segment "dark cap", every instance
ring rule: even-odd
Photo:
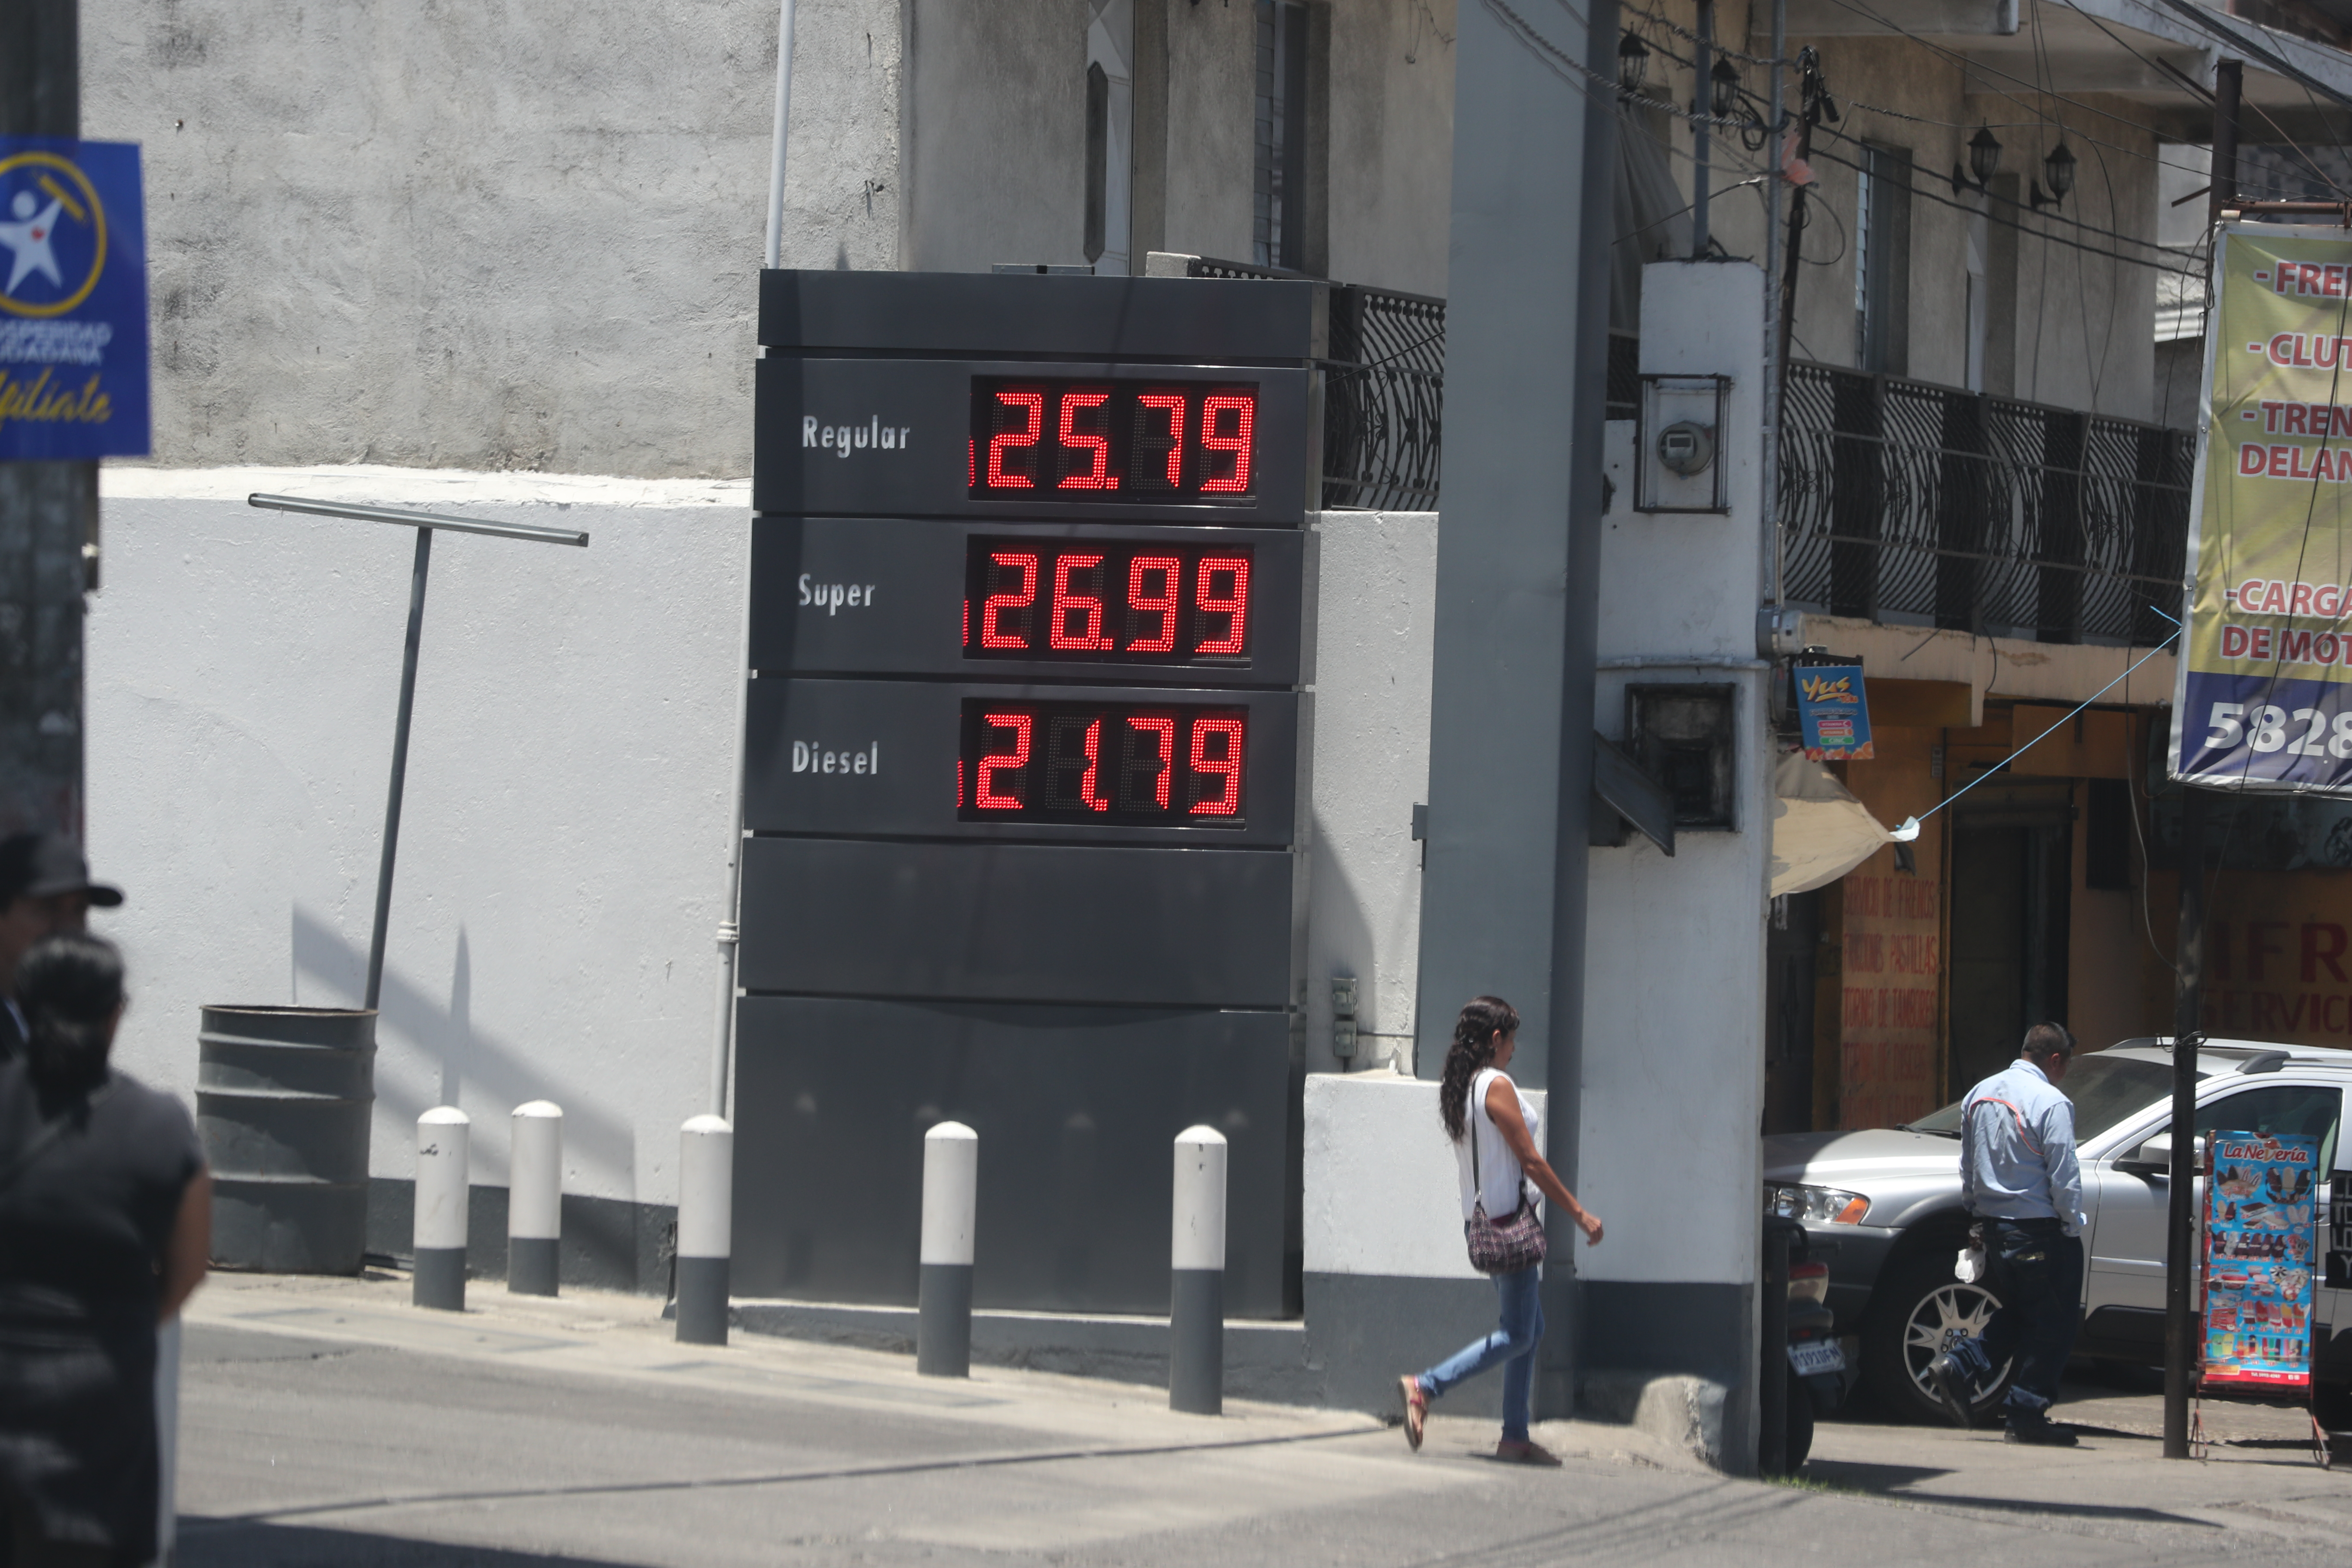
[[[58,833],[26,832],[0,839],[0,908],[25,897],[42,898],[78,891],[86,893],[94,906],[113,908],[124,900],[120,889],[90,881],[87,863],[78,847]]]

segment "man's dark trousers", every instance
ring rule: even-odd
[[[2082,1239],[2065,1236],[2060,1220],[1987,1218],[1981,1221],[1990,1275],[1987,1282],[2001,1302],[1980,1337],[1952,1345],[1950,1353],[1970,1384],[1981,1385],[2002,1363],[2015,1357],[2017,1363],[2005,1405],[2012,1414],[2042,1412],[2053,1403],[2079,1325],[2084,1268]]]

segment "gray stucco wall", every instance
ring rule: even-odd
[[[1328,158],[1328,251],[1330,276],[1353,283],[1438,296],[1446,292],[1452,163],[1454,6],[1451,0],[1391,0],[1334,6],[1330,34],[1331,119]]]
[[[996,0],[978,7],[964,0],[910,0],[906,13],[911,36],[905,131],[906,165],[911,196],[904,266],[916,270],[983,271],[995,262],[1083,263],[1087,6],[1086,0]]]
[[[1255,54],[1253,5],[1245,2],[1235,5],[1172,3],[1168,5],[1168,110],[1165,244],[1171,250],[1247,261],[1252,255],[1252,184],[1255,168],[1254,112]]]
[[[773,5],[698,0],[651,7],[541,0],[451,7],[413,0],[346,7],[279,0],[89,0],[84,8],[85,134],[145,145],[155,360],[155,460],[166,464],[360,462],[662,476],[749,474],[753,289],[764,217],[777,16]],[[800,5],[786,255],[793,266],[896,266],[898,8],[894,0],[805,0]]]

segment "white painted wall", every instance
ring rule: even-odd
[[[434,547],[380,1029],[372,1171],[408,1178],[417,1113],[452,1096],[474,1119],[476,1181],[505,1182],[509,1112],[542,1097],[564,1107],[567,1192],[673,1203],[679,1122],[705,1109],[734,721],[729,673],[736,665],[749,513],[746,486],[380,469],[171,471],[104,469],[105,580],[88,621],[89,833],[92,865],[128,894],[95,928],[125,944],[132,993],[118,1059],[150,1083],[185,1093],[195,1079],[198,1006],[214,1002],[356,1005],[363,983],[413,549],[412,530],[247,509],[252,489],[404,505],[587,530],[586,550],[443,532]]]
[[[1380,1070],[1345,1075],[1309,1074],[1305,1089],[1304,1267],[1308,1273],[1471,1279],[1481,1278],[1467,1264],[1455,1157],[1439,1118],[1438,1084]],[[1521,1089],[1542,1115],[1548,1103],[1544,1090]]]
[[[1419,938],[1421,845],[1411,837],[1412,805],[1426,800],[1437,514],[1335,511],[1319,514],[1316,523],[1320,559],[1314,695],[1310,921],[1307,951],[1307,1061],[1314,1069],[1342,1069],[1331,1051],[1331,975],[1358,977],[1359,1069],[1397,1061],[1411,1072]]]
[[[1763,994],[1769,841],[1764,671],[1751,668],[1761,545],[1759,435],[1763,297],[1761,271],[1745,263],[1663,264],[1644,268],[1642,345],[1645,373],[1730,374],[1734,384],[1718,460],[1727,464],[1731,515],[1638,515],[1622,473],[1603,535],[1598,726],[1613,739],[1623,739],[1625,686],[1633,681],[1731,683],[1738,689],[1739,831],[1680,833],[1671,859],[1643,839],[1592,853],[1579,1196],[1611,1225],[1607,1242],[1581,1262],[1587,1279],[1659,1282],[1747,1282],[1754,1278],[1760,1197],[1758,1142],[1763,1080]],[[1643,668],[1606,668],[1637,657]]]

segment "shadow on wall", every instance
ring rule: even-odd
[[[565,1165],[589,1164],[616,1177],[635,1194],[635,1129],[583,1098],[577,1083],[562,1083],[541,1071],[494,1034],[477,1031],[470,1021],[471,974],[468,941],[461,928],[448,1006],[444,1006],[388,965],[383,977],[379,1035],[396,1031],[425,1053],[441,1058],[440,1103],[454,1103],[462,1083],[469,1079],[494,1103],[509,1108],[541,1098],[553,1100],[564,1110]],[[295,906],[290,921],[293,968],[335,993],[332,1005],[357,1005],[367,956],[328,925]],[[374,1089],[379,1100],[409,1122],[431,1106],[379,1074]],[[481,1180],[478,1141],[475,1178]]]

